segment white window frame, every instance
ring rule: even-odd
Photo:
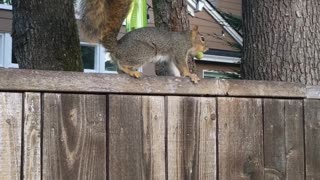
[[[0,4],[0,9],[8,10],[12,10],[12,5],[11,5],[4,3],[5,4]],[[11,2],[12,2],[12,1],[11,0]]]
[[[4,4],[0,4],[0,9],[8,10],[12,10],[12,5]]]
[[[0,33],[0,36],[2,36],[2,41],[0,47],[1,54],[0,61],[0,66],[6,68],[18,68],[18,64],[14,63],[12,63],[12,41],[11,34],[7,33]]]
[[[82,42],[79,44],[86,46],[90,46],[95,48],[94,69],[84,69],[84,72],[89,73],[102,73],[117,74],[117,71],[109,71],[105,70],[105,63],[106,61],[110,61],[111,59],[109,54],[106,50],[101,44],[95,43]]]
[[[95,73],[99,72],[100,67],[99,69],[100,64],[99,62],[100,56],[98,44],[94,43],[80,42],[80,45],[92,47],[94,47],[95,54],[94,55],[94,69],[84,69],[84,72],[91,73]]]
[[[5,54],[4,41],[5,38],[3,33],[1,33],[0,36],[0,67],[4,67],[4,54],[5,56],[4,52]]]
[[[241,58],[239,57],[223,56],[216,55],[204,54],[203,58],[201,60],[195,59],[198,61],[203,61],[218,62],[223,63],[236,64],[240,64],[241,62]]]

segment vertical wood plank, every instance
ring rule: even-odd
[[[102,95],[87,95],[65,94],[44,94],[43,101],[44,110],[43,115],[44,120],[43,127],[43,179],[102,179],[100,180],[106,179],[106,96]]]
[[[0,174],[1,180],[18,180],[22,178],[20,176],[21,172],[21,147],[22,125],[22,93],[0,93]]]
[[[216,164],[216,98],[186,97],[167,97],[168,105],[168,128],[167,133],[168,145],[168,180],[196,180],[200,179],[207,180],[215,180],[217,167]]]
[[[278,179],[291,180],[304,180],[304,152],[303,129],[303,111],[302,100],[288,100],[266,99],[264,101],[264,144],[265,166],[265,179],[268,180]]]
[[[24,96],[24,136],[23,143],[24,141],[23,154],[24,159],[23,162],[23,175],[25,180],[41,180],[41,151],[40,147],[41,139],[41,97],[40,93],[25,93]]]
[[[304,111],[305,117],[305,145],[306,165],[306,180],[319,180],[320,178],[320,100],[312,100],[308,99],[310,100],[305,100],[305,106]]]
[[[302,100],[289,100],[285,102],[285,134],[286,140],[285,144],[286,148],[286,176],[287,180],[303,180],[305,176],[304,169],[305,164],[304,163],[304,139],[303,134],[304,136],[303,127],[303,105]]]
[[[133,180],[131,179],[147,180],[152,179],[157,180],[161,180],[165,179],[165,128],[164,105],[164,97],[148,97],[121,95],[110,95],[109,100],[109,171],[109,180]]]
[[[165,172],[165,114],[164,97],[160,97],[142,96],[142,109],[143,131],[143,161],[145,165],[145,180],[164,180],[166,176]]]
[[[219,173],[219,180],[242,180],[246,179],[259,180],[264,180],[263,161],[263,140],[262,107],[261,99],[233,98],[222,98],[218,98],[218,135]]]

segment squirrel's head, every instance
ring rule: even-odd
[[[209,49],[206,44],[204,36],[201,35],[198,30],[198,26],[194,26],[191,34],[192,38],[192,42],[191,55],[193,56],[197,56],[195,55],[199,52],[204,52],[208,50]]]

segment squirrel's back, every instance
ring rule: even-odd
[[[121,27],[122,23],[126,17],[130,7],[132,0],[81,0],[81,27],[85,32],[89,38],[98,39],[102,43],[104,47],[110,50],[116,46],[117,42],[117,36]]]
[[[180,47],[183,46],[191,47],[192,46],[191,41],[191,35],[189,31],[185,32],[174,32],[166,30],[167,29],[152,27],[143,27],[145,28],[140,28],[130,32],[124,35],[119,41],[119,46],[123,46],[125,44],[131,47],[127,47],[127,49],[137,49],[137,44],[142,43],[147,43],[151,46],[155,46],[155,48],[160,49],[169,49],[174,48],[178,46]],[[141,52],[144,49],[140,49]]]

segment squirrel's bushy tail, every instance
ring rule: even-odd
[[[100,40],[103,46],[108,49],[111,50],[116,47],[117,43],[117,36],[122,24],[128,13],[132,0],[81,0],[81,26],[84,31],[89,38],[94,38]]]

